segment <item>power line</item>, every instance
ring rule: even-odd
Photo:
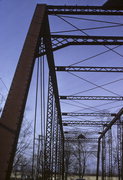
[[[114,102],[110,102],[104,103],[100,105],[93,106],[93,108],[104,106],[110,104],[116,103],[116,101],[112,101]],[[82,110],[88,110],[90,108],[82,108],[84,109],[80,109],[77,111],[72,111],[74,112],[78,112]],[[93,111],[96,112],[102,112],[104,110],[100,110],[98,111]],[[110,109],[111,108],[106,108],[106,110]]]
[[[68,24],[70,25],[81,32],[87,36],[90,36],[88,34],[74,25],[63,18],[61,16],[57,15],[55,15],[64,21]],[[106,45],[104,45],[105,47],[118,55],[122,57],[123,57],[123,55],[119,53],[114,50],[113,50]]]
[[[94,83],[88,80],[77,75],[70,72],[67,72],[70,74],[80,79],[93,85],[106,91],[118,96],[122,96],[112,91],[105,88]],[[72,96],[72,95],[71,94],[71,96]]]
[[[9,91],[5,83],[1,77],[0,76],[0,80],[4,86],[8,93],[8,91]]]
[[[88,34],[82,30],[78,28],[74,25],[63,18],[61,16],[57,15],[56,16],[58,17],[68,24],[70,25],[79,31],[80,31],[87,36],[88,36]]]
[[[89,108],[85,108],[81,106],[79,106],[75,104],[73,104],[66,102],[61,101],[61,103],[67,104],[72,106],[77,107],[84,109],[92,109],[90,110],[95,109],[92,111],[98,110],[99,112],[99,109],[93,107],[85,104],[83,103],[78,102],[74,101],[73,102],[80,104]]]
[[[72,111],[72,112],[78,112],[83,110],[87,110],[90,109],[91,111],[93,111],[93,112],[101,112],[102,113],[102,110],[97,109],[96,107],[98,107],[98,106],[91,107],[91,106],[85,105],[86,104],[80,103],[80,102],[75,102],[79,104],[84,105],[86,106],[86,108],[83,107],[80,107],[81,109],[77,110],[77,111]],[[68,104],[68,103],[65,102],[60,102],[65,104]],[[108,103],[102,104],[101,106],[108,104]],[[69,105],[73,105],[74,106],[73,104],[69,103]],[[82,119],[77,117],[75,118]],[[94,109],[94,110],[91,109]],[[113,103],[113,102],[112,102]],[[76,106],[76,105],[75,105]],[[100,106],[100,105],[99,106]],[[68,117],[67,118],[68,118]]]
[[[72,111],[74,112],[78,112],[82,110],[88,110],[89,109],[93,111],[93,112],[101,112],[104,110],[100,110],[95,107],[98,107],[103,106],[109,104],[115,103],[116,101],[111,102],[107,103],[104,103],[100,105],[93,106],[93,107],[79,102],[77,101],[73,101],[75,102],[82,105],[86,106],[87,108],[81,106],[75,105],[77,104],[73,104],[66,102],[61,102],[61,103],[70,105],[75,107],[79,107],[82,108],[76,111]],[[107,108],[107,110],[112,109],[117,107],[121,107],[123,105],[117,105],[119,106],[110,107],[112,108]],[[97,111],[95,111],[95,110],[96,110]]]
[[[89,109],[93,111],[95,112],[95,110],[98,111],[100,111],[98,108],[88,105],[85,104],[77,101],[72,101],[82,105],[86,106],[87,107],[82,109],[82,110]],[[94,110],[92,110],[92,109],[93,109]]]
[[[122,26],[123,26],[123,24],[119,25],[115,25],[109,26],[103,26],[90,28],[86,28],[77,30],[73,30],[61,31],[51,32],[52,34],[56,33],[55,34],[59,33],[72,32],[76,32],[82,30],[80,31],[91,30],[95,30],[99,29],[112,28]]]
[[[86,18],[81,17],[77,17],[73,16],[75,17],[71,16],[69,16],[59,15],[62,17],[75,19],[89,21],[98,22],[112,24],[121,25],[122,23],[115,22],[107,21],[99,20]],[[55,14],[55,16],[56,16],[56,15]]]
[[[123,78],[119,79],[103,84],[98,87],[91,88],[83,91],[81,91],[70,95],[76,95],[82,93],[89,92],[90,91],[98,88],[101,87],[115,83],[119,81],[123,80]],[[116,95],[121,96],[119,94]]]
[[[122,107],[122,105],[117,105],[119,106],[114,106],[107,109],[108,110],[113,109],[118,107]]]
[[[70,64],[69,66],[74,66],[75,65],[86,61],[99,56],[104,54],[108,52],[112,49],[115,49],[119,47],[120,45],[116,46],[115,47],[110,49],[109,51],[109,49],[104,51],[102,51],[102,52],[97,54],[84,59],[79,61],[75,63]]]

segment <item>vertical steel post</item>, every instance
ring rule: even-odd
[[[61,132],[64,139],[64,137],[62,122],[61,111],[59,97],[58,87],[57,83],[57,79],[55,69],[54,57],[52,49],[52,44],[50,30],[48,18],[48,16],[46,16],[46,25],[45,29],[44,38],[43,40],[45,45],[46,54],[48,63],[49,69],[51,75],[51,79],[53,86],[53,90],[55,101],[56,107],[58,112],[58,116]]]
[[[121,118],[121,151],[122,149],[121,154],[122,154],[121,161],[121,180],[123,180],[123,120]]]
[[[61,131],[60,131],[59,144],[59,158],[60,156],[59,161],[59,169],[60,171],[59,173],[60,177],[59,175],[60,179],[61,180],[62,170],[62,150],[61,137]]]
[[[79,178],[81,178],[81,143],[79,139],[78,140],[78,148],[79,152],[78,150],[79,156]]]
[[[98,180],[99,175],[100,161],[100,138],[98,141],[98,145],[97,158],[97,169],[96,176],[96,180]]]
[[[109,173],[108,176],[109,174],[109,179],[111,180],[112,178],[112,131],[113,130],[109,129],[108,136],[109,150]]]
[[[64,152],[64,137],[62,135],[62,180],[64,180],[64,175],[65,169],[64,156],[65,155]]]
[[[52,161],[52,171],[54,180],[56,180],[56,173],[57,159],[57,143],[58,129],[58,115],[57,110],[55,105],[54,110],[54,118],[53,133],[53,146],[52,150],[53,148]]]
[[[40,37],[43,36],[44,22],[45,24],[44,19],[46,11],[46,5],[37,5],[31,24],[25,41],[19,61],[16,70],[6,102],[0,121],[0,179],[3,180],[9,180],[12,168],[14,156],[15,154],[18,138],[21,126],[24,111],[28,93],[29,88],[33,70],[34,65],[36,56],[40,42]]]
[[[45,180],[49,179],[48,180],[51,178],[51,154],[52,138],[52,133],[53,117],[53,89],[51,80],[51,76],[49,74],[49,81],[48,94],[48,98],[47,113],[47,117],[46,130],[46,134],[45,149],[45,158],[44,156],[45,160],[44,158],[45,162],[44,173]]]
[[[118,176],[119,180],[121,179],[121,122],[120,117],[117,122],[118,122],[117,125],[117,152],[118,166]]]
[[[57,178],[60,179],[60,124],[58,127],[58,135],[57,148]]]
[[[105,134],[102,138],[102,180],[105,180],[106,178],[106,139]]]
[[[59,95],[57,81],[55,69],[54,56],[53,57],[52,45],[51,38],[50,29],[49,25],[48,16],[46,16],[46,21],[45,32],[43,41],[44,41],[46,53],[49,69],[49,71],[51,75],[51,79],[53,90],[54,97],[56,108],[57,108],[59,124],[58,137],[58,155],[57,153],[58,159],[58,165],[60,162],[60,155],[61,157],[60,150],[60,136],[61,136],[62,136],[64,140],[64,137],[64,136],[62,124],[61,111],[59,99]],[[62,134],[60,135],[60,132]]]
[[[64,180],[64,143],[62,135],[62,132],[61,134],[60,141],[61,139],[60,145],[61,159],[61,180]]]

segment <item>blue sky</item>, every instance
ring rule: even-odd
[[[55,4],[67,4],[65,5],[72,4],[79,4],[77,5],[84,4],[89,4],[90,1],[92,5],[93,4],[97,4],[95,0],[91,1],[83,0],[85,1],[77,0],[73,0],[69,1],[69,0],[62,1],[52,0],[53,1],[47,0],[40,1],[34,0],[21,0],[23,1],[15,0],[0,0],[0,20],[1,24],[0,31],[0,51],[1,57],[0,66],[1,67],[0,77],[4,78],[4,80],[8,87],[10,86],[10,83],[13,76],[18,59],[19,56],[28,30],[29,25],[35,9],[37,3]],[[102,1],[99,1],[98,5],[102,4]]]

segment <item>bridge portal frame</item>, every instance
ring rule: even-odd
[[[56,106],[58,112],[60,129],[61,131],[62,140],[64,141],[64,137],[63,133],[61,117],[60,108],[58,89],[57,84],[55,68],[54,63],[54,59],[52,49],[52,45],[50,35],[50,31],[48,19],[48,15],[47,6],[44,4],[40,5],[38,4],[35,10],[29,30],[27,34],[25,42],[22,50],[16,70],[10,89],[5,105],[3,111],[0,121],[0,179],[5,180],[9,180],[11,174],[14,157],[16,150],[19,135],[23,118],[24,111],[31,80],[35,62],[37,55],[41,42],[41,37],[43,37],[43,42],[45,46],[46,53],[49,69],[50,74],[52,75],[51,78],[53,88],[53,92],[55,100]]]
[[[117,9],[119,10],[114,10],[113,8],[109,9],[98,7],[64,7],[41,5],[37,5],[30,27],[24,44],[23,48],[16,70],[11,86],[6,103],[5,104],[3,112],[0,121],[0,178],[3,180],[8,180],[10,177],[12,166],[17,144],[18,139],[23,117],[25,107],[31,79],[35,61],[35,59],[39,56],[44,54],[39,54],[38,49],[40,45],[41,41],[41,37],[43,37],[43,42],[45,46],[45,55],[46,53],[50,73],[52,74],[51,79],[53,87],[53,91],[55,99],[56,106],[58,111],[59,120],[59,124],[61,131],[61,135],[64,142],[64,137],[62,124],[60,107],[58,90],[54,63],[53,50],[57,50],[61,48],[65,47],[69,45],[84,45],[82,44],[91,45],[89,44],[97,45],[105,45],[103,44],[111,45],[115,45],[119,44],[123,45],[123,39],[121,36],[119,39],[110,37],[109,38],[103,37],[91,37],[94,43],[89,43],[88,40],[90,37],[83,37],[86,42],[79,42],[75,43],[76,39],[80,40],[81,37],[67,36],[63,37],[57,35],[51,36],[49,26],[48,18],[48,14],[68,14],[99,15],[123,15],[123,10]],[[52,44],[51,38],[57,38],[65,38],[65,44],[62,46],[58,46],[53,49]],[[67,43],[69,38],[71,38],[71,43]],[[63,172],[64,174],[64,169]]]

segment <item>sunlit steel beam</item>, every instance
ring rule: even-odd
[[[123,101],[123,97],[121,96],[60,96],[59,98],[62,100],[103,100],[118,101]]]
[[[76,113],[68,112],[64,112],[63,111],[62,116],[93,116],[106,117],[116,116],[116,114],[114,113]]]
[[[123,73],[123,67],[101,67],[87,66],[56,66],[55,69],[56,71],[60,71],[75,72],[118,72],[119,74],[119,72]]]
[[[122,107],[118,113],[117,113],[113,119],[104,130],[101,134],[99,138],[99,142],[100,140],[100,138],[101,140],[106,133],[112,126],[123,114],[123,109]]]
[[[88,36],[72,35],[51,35],[52,47],[52,51],[55,51],[66,47],[72,45],[123,45],[123,36]],[[46,54],[45,48],[41,48],[41,53],[39,53],[35,56],[39,57]]]
[[[114,7],[114,8],[99,6],[48,6],[48,14],[51,15],[63,14],[72,15],[123,15],[123,11],[122,7]]]
[[[77,121],[71,120],[63,120],[63,126],[102,126],[100,127],[105,126],[106,126],[111,122],[109,121],[91,121],[85,120],[87,121],[83,121],[75,120]]]

